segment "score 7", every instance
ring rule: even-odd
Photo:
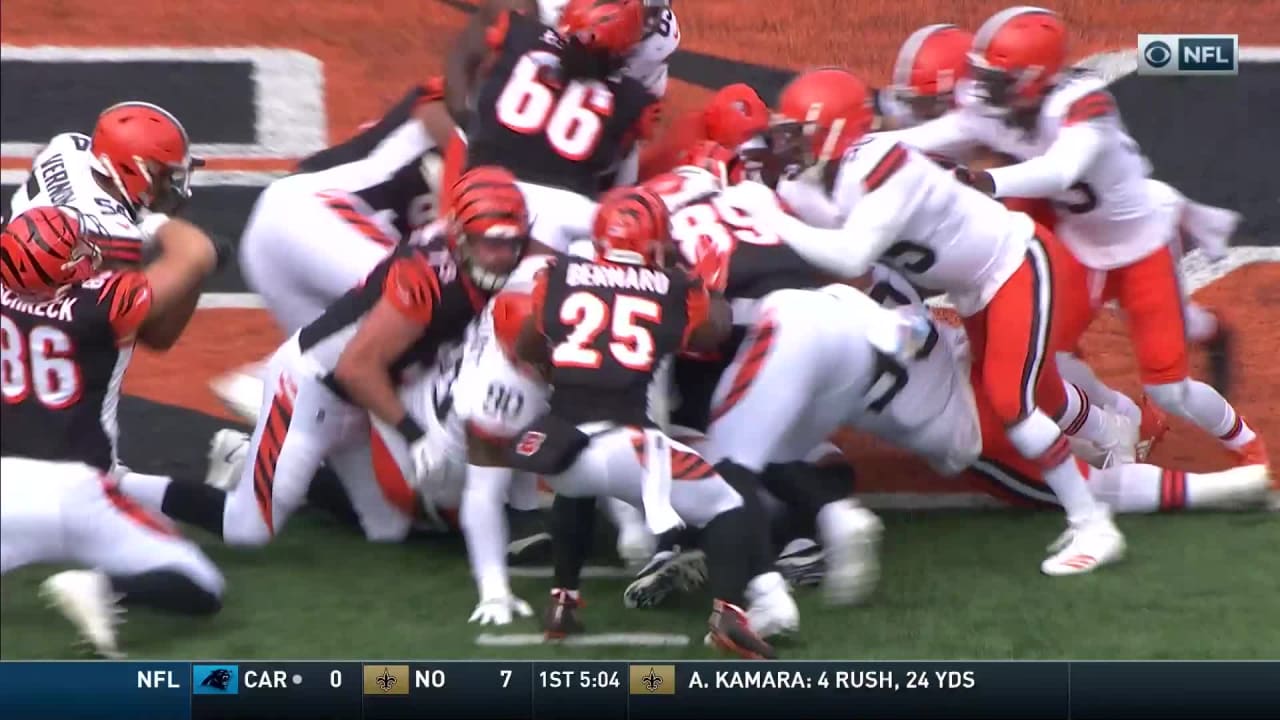
[[[502,684],[502,688],[508,688],[513,674],[513,671],[505,669],[499,671]]]

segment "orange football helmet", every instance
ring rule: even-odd
[[[566,37],[576,37],[585,47],[617,56],[626,54],[643,39],[646,25],[646,12],[643,0],[569,0],[561,15],[559,32]]]
[[[754,137],[766,133],[769,127],[769,108],[756,91],[746,84],[738,83],[721,88],[714,96],[703,111],[707,139],[729,148],[735,148]]]
[[[456,260],[477,287],[486,292],[494,292],[500,289],[523,255],[529,244],[530,223],[526,203],[513,175],[506,169],[494,166],[480,166],[467,171],[454,183],[449,194],[449,215],[446,237]]]
[[[663,199],[653,190],[640,186],[613,189],[602,198],[594,220],[593,237],[597,258],[604,261],[661,268],[667,266],[672,244],[669,209]]]
[[[189,139],[183,126],[173,115],[158,106],[145,102],[131,101],[113,105],[102,112],[96,122],[91,141],[92,164],[95,170],[109,178],[130,206],[166,213],[174,213],[182,208],[190,197],[190,175],[193,168],[203,165],[203,160],[191,156]]]
[[[822,68],[800,74],[783,88],[778,104],[778,114],[771,129],[772,152],[806,166],[840,157],[853,144],[871,129],[874,117],[869,91],[865,83],[849,71],[837,68]]]
[[[921,120],[933,119],[943,114],[953,105],[955,84],[967,71],[969,51],[973,43],[973,34],[952,24],[937,24],[924,27],[911,34],[900,49],[893,69],[892,90],[896,98],[911,109],[912,113]]]
[[[977,32],[969,58],[970,72],[986,102],[996,108],[1035,106],[1042,99],[1066,64],[1068,48],[1066,28],[1059,16],[1051,10],[1027,6],[1018,6],[1001,11],[984,22]]]
[[[30,209],[9,221],[0,234],[0,280],[7,289],[21,296],[36,299],[54,298],[72,285],[82,282],[93,276],[101,264],[101,252],[90,236],[89,220],[77,210],[68,206],[44,206]]]

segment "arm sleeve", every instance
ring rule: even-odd
[[[439,299],[441,291],[438,278],[434,270],[421,254],[415,253],[395,260],[389,270],[384,284],[382,296],[393,307],[406,317],[423,325],[428,325],[431,321],[435,305]]]
[[[1065,191],[1077,182],[1101,152],[1104,138],[1102,129],[1093,123],[1078,123],[1063,127],[1057,138],[1044,154],[1014,165],[994,168],[988,171],[994,183],[995,197],[1048,197]]]
[[[963,151],[980,144],[966,126],[959,111],[952,111],[928,122],[910,128],[884,133],[899,141],[927,153],[948,155]]]
[[[108,319],[118,346],[125,346],[131,344],[141,326],[148,316],[152,301],[151,289],[145,275],[141,272],[131,271],[114,275],[103,288],[100,297],[100,302],[109,302]]]
[[[901,144],[895,144],[862,179],[865,193],[853,205],[842,227],[833,229],[817,229],[789,216],[777,217],[774,227],[787,244],[807,261],[819,268],[840,277],[855,277],[864,274],[898,237],[910,216],[904,209],[922,182],[921,169],[927,161],[920,157],[912,157]]]

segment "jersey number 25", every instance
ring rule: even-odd
[[[582,161],[593,154],[603,135],[604,119],[612,115],[614,108],[614,95],[603,82],[591,80],[575,80],[567,84],[559,96],[539,78],[539,68],[559,62],[553,54],[543,51],[530,51],[517,61],[508,81],[495,103],[496,118],[506,127],[515,132],[526,135],[544,133],[554,151],[571,161]]]
[[[608,352],[617,363],[630,370],[645,372],[652,369],[655,358],[655,343],[652,333],[643,323],[659,324],[662,319],[662,307],[655,301],[647,298],[625,295],[616,295],[612,309],[603,300],[588,292],[579,291],[568,296],[560,307],[559,320],[574,328],[567,338],[552,350],[552,363],[558,367],[597,369],[601,367],[603,359],[602,353],[591,346],[613,316],[610,330],[612,339],[607,346]]]

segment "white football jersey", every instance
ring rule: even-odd
[[[680,32],[677,19],[672,9],[667,7],[656,24],[629,56],[623,70],[625,74],[641,82],[656,97],[661,98],[665,93],[668,75],[667,61],[679,46]],[[568,0],[537,0],[540,22],[551,27],[557,27]]]
[[[877,259],[906,275],[914,283],[946,292],[958,312],[966,316],[979,312],[1022,264],[1035,229],[1031,219],[964,185],[925,156],[895,141],[894,134],[871,134],[848,151],[842,159],[831,198],[828,202],[821,188],[810,182],[782,183],[779,195],[800,217],[816,227],[833,227],[830,211],[834,210],[841,245],[824,252],[838,252],[849,258],[828,268],[848,277],[862,274]],[[826,266],[812,255],[823,252],[817,233],[807,249],[788,236],[788,243],[813,263]]]
[[[93,172],[89,137],[79,133],[65,133],[55,136],[34,158],[30,174],[15,192],[11,202],[9,219],[34,207],[61,205],[73,207],[92,220],[97,220],[108,238],[141,242],[144,236],[131,211],[104,189],[99,183]]]
[[[1149,191],[1150,164],[1128,132],[1102,77],[1080,70],[1058,84],[1046,98],[1032,131],[1011,125],[1004,116],[993,112],[972,89],[961,96],[957,111],[900,134],[898,139],[928,152],[945,152],[959,145],[982,145],[1025,161],[1017,165],[991,171],[999,197],[1048,197],[1058,211],[1057,233],[1084,264],[1100,269],[1119,267],[1145,257],[1172,238],[1177,222],[1177,205]],[[1058,179],[1070,172],[1070,184]]]
[[[888,439],[921,455],[941,473],[948,475],[961,471],[977,458],[982,446],[981,429],[975,398],[969,378],[970,360],[969,345],[963,330],[935,320],[932,324],[932,333],[912,362],[899,365],[905,383],[880,413],[864,413],[853,424],[856,428]],[[901,275],[887,266],[878,264],[871,269],[872,284],[867,293],[869,298],[885,308],[913,308],[922,314],[928,311],[916,289]]]

